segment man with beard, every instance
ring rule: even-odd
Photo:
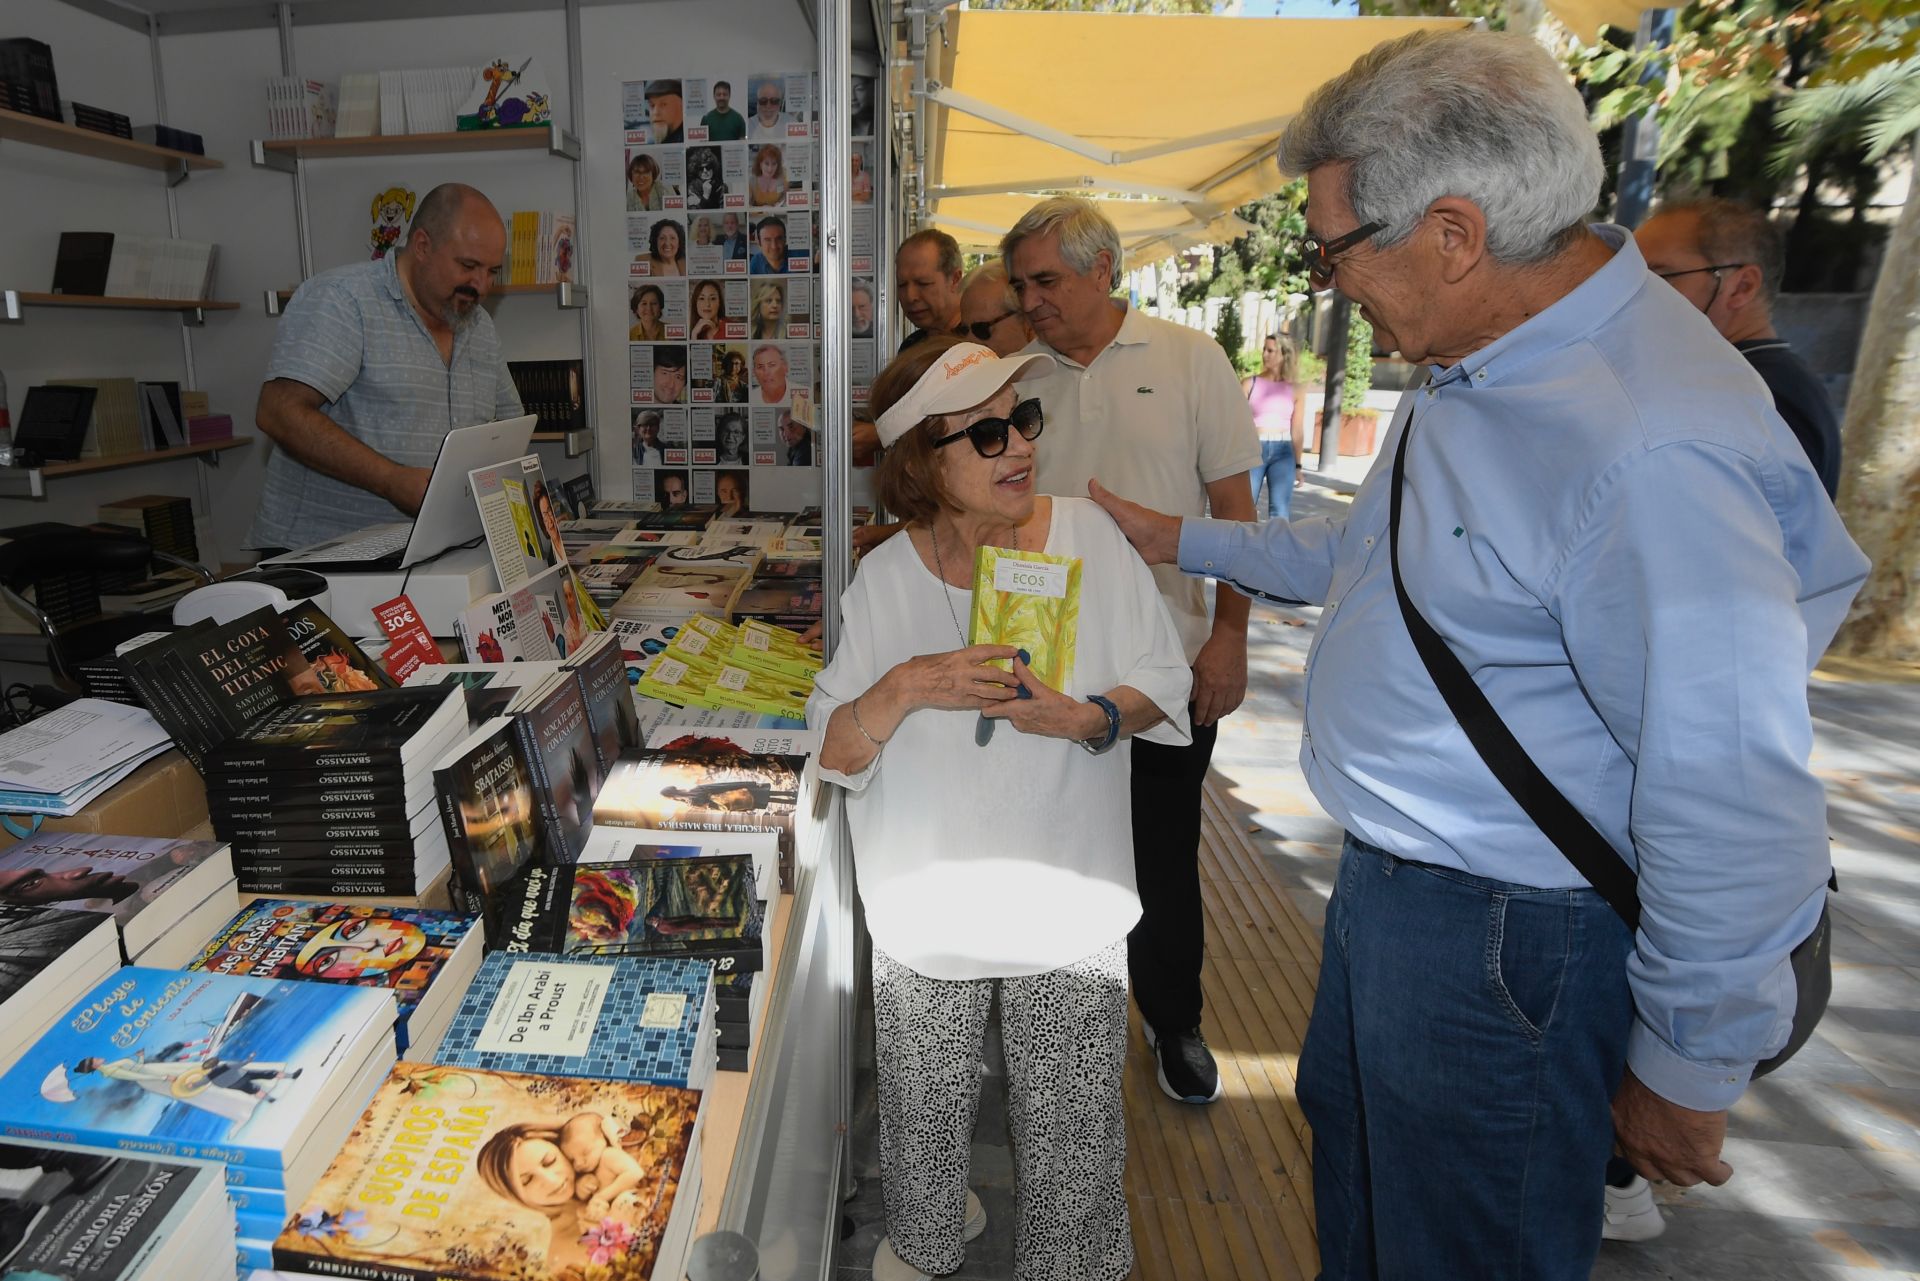
[[[517,416],[523,411],[490,317],[481,305],[505,257],[506,229],[492,203],[470,186],[447,184],[435,188],[419,203],[403,249],[380,259],[323,272],[300,286],[282,317],[255,415],[258,426],[277,446],[268,464],[262,501],[246,545],[265,551],[303,546],[418,512],[437,451],[448,429]]]

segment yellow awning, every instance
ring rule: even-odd
[[[992,246],[1042,191],[1076,190],[1097,200],[1118,226],[1130,263],[1151,260],[1195,244],[1232,239],[1246,227],[1231,211],[1283,183],[1273,153],[1280,133],[1311,91],[1375,46],[1416,30],[1459,28],[1463,19],[1300,19],[961,10],[949,13],[928,114],[928,192],[931,222],[970,246]]]
[[[1603,26],[1610,25],[1632,32],[1636,30],[1642,13],[1650,9],[1680,6],[1673,0],[1546,0],[1546,7],[1555,17],[1583,41],[1593,42]]]

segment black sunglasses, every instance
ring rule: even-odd
[[[1315,289],[1324,289],[1332,285],[1336,259],[1384,229],[1386,224],[1376,220],[1367,223],[1353,231],[1329,241],[1310,235],[1300,240],[1300,252],[1311,283]]]
[[[977,420],[961,430],[935,440],[932,448],[942,448],[965,437],[970,439],[978,455],[984,458],[993,458],[1004,454],[1009,442],[1009,429],[1017,429],[1025,440],[1032,441],[1041,434],[1044,424],[1041,403],[1036,397],[1017,403],[1009,417],[990,417]]]
[[[987,342],[994,328],[1006,319],[1019,313],[1017,307],[1004,312],[990,321],[976,321],[960,325],[960,331],[969,334],[974,338],[983,343]]]

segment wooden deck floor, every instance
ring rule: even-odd
[[[1201,872],[1208,944],[1205,970],[1206,1032],[1222,1073],[1224,1097],[1209,1108],[1178,1105],[1160,1093],[1135,1014],[1126,1086],[1129,1160],[1126,1185],[1141,1281],[1285,1281],[1317,1275],[1307,1128],[1294,1094],[1297,1062],[1318,975],[1319,932],[1299,916],[1210,779],[1203,811]]]

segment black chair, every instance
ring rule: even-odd
[[[83,665],[104,655],[110,658],[117,645],[145,631],[170,630],[172,601],[160,610],[60,621],[25,596],[27,589],[67,576],[147,577],[158,565],[186,568],[208,583],[215,577],[197,563],[154,548],[148,539],[133,531],[107,526],[74,526],[47,521],[0,531],[0,595],[37,624],[48,645],[48,662],[57,684],[89,694],[93,691]]]

